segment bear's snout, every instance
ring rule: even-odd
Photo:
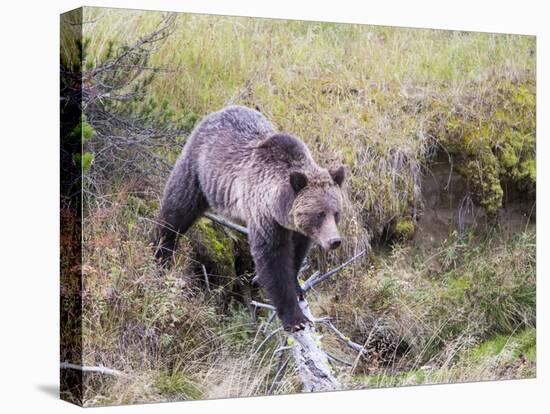
[[[341,239],[338,237],[334,237],[336,238],[331,238],[328,242],[329,249],[332,250],[337,249],[341,244]]]
[[[322,225],[319,232],[315,238],[318,244],[326,251],[337,249],[341,244],[341,238],[339,233],[337,227],[336,223],[333,217],[329,216],[324,221]]]
[[[324,238],[318,239],[318,243],[321,247],[323,250],[327,251],[337,249],[341,244],[341,239],[339,235],[335,235],[333,236],[328,238]]]

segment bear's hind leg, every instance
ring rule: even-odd
[[[172,175],[167,185],[162,202],[161,210],[159,214],[155,237],[155,256],[164,266],[170,266],[173,255],[176,248],[179,235],[184,234],[197,218],[201,216],[208,208],[208,203],[204,195],[201,190],[198,179],[190,167],[182,164],[177,173]]]

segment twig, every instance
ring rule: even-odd
[[[233,223],[230,221],[226,219],[211,213],[206,212],[208,213],[204,213],[204,216],[217,223],[244,234],[248,234],[248,230],[246,227]]]
[[[205,267],[204,264],[201,263],[201,265],[203,273],[205,283],[207,291],[209,292],[211,291],[209,281],[208,275]]]
[[[309,286],[307,289],[309,290],[311,287],[311,283],[321,274],[320,271],[316,271],[301,285],[303,290],[305,290],[304,286]]]
[[[129,375],[120,371],[113,369],[107,368],[101,365],[99,366],[84,366],[67,362],[61,362],[60,365],[60,369],[73,369],[78,370],[84,372],[92,372],[115,376],[128,377]]]
[[[281,364],[283,356],[281,352],[279,359],[278,369],[275,376],[271,386],[268,392],[268,394],[272,394],[275,389],[280,383],[281,378],[284,371],[288,365],[289,361],[290,361],[290,357],[287,358],[285,362]]]
[[[315,278],[311,277],[302,285],[302,290],[306,291],[329,278],[333,275],[339,272],[347,266],[355,261],[365,254],[368,251],[365,249],[347,261],[322,275]]]
[[[271,323],[275,317],[276,315],[276,311],[274,310],[272,310],[270,315],[268,318],[268,319],[265,324],[263,332],[265,333],[263,334],[267,333],[267,331]]]
[[[309,270],[310,266],[306,259],[301,267],[298,272],[298,276],[299,276],[305,272]]]
[[[340,340],[342,342],[348,346],[361,354],[365,354],[366,353],[366,349],[362,346],[359,344],[352,341],[340,331],[329,321],[325,321],[321,322],[323,323],[331,329],[336,335]]]
[[[257,307],[269,309],[273,311],[277,310],[276,309],[273,305],[263,303],[252,300],[250,303],[254,306]]]
[[[282,346],[276,349],[273,353],[275,354],[284,352],[284,351],[292,349],[296,345],[288,345],[286,346]]]
[[[347,366],[352,367],[353,365],[353,364],[344,360],[343,360],[328,352],[326,352],[326,353],[329,358],[330,359],[340,363]]]
[[[284,328],[280,327],[271,332],[259,345],[255,352],[254,350],[253,356],[254,356],[258,353],[265,343],[266,343],[274,336],[279,332],[283,330],[283,329]]]

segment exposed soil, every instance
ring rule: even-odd
[[[461,232],[474,228],[480,230],[486,229],[489,225],[495,225],[487,217],[483,209],[475,204],[471,197],[467,179],[458,173],[445,153],[435,158],[422,180],[423,210],[418,221],[418,227],[414,241],[423,244],[436,244],[448,237],[450,229],[455,229]],[[504,231],[513,232],[522,230],[530,223],[535,223],[535,197],[527,193],[519,191],[514,183],[502,182],[504,192],[503,205],[498,214],[497,223]]]

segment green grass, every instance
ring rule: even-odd
[[[473,363],[488,357],[497,357],[508,350],[512,350],[511,354],[511,358],[516,360],[523,356],[528,362],[536,362],[536,333],[535,329],[527,329],[511,336],[502,335],[498,335],[484,342],[469,353],[468,357]]]

